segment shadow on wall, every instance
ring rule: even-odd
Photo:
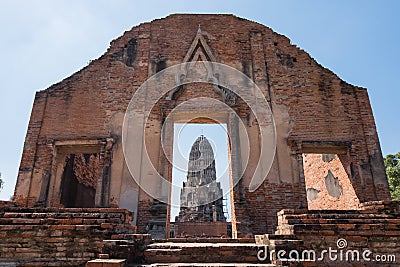
[[[349,162],[346,155],[330,154],[303,154],[303,162],[307,196],[308,205],[308,209],[314,210],[323,209],[333,210],[350,209],[357,209],[360,202],[356,195],[349,176],[351,172]]]

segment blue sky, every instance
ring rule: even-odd
[[[1,58],[0,71],[0,138],[1,142],[0,171],[6,183],[4,189],[0,193],[0,199],[7,199],[12,195],[35,91],[42,90],[70,75],[85,66],[89,60],[97,58],[105,52],[111,40],[116,38],[137,24],[166,16],[172,13],[232,13],[238,16],[259,22],[290,38],[292,42],[307,52],[321,64],[335,72],[342,79],[352,84],[367,87],[372,105],[384,155],[400,151],[398,137],[400,130],[398,105],[400,97],[400,92],[398,83],[400,55],[398,49],[400,41],[400,1],[337,0],[333,1],[314,0],[270,1],[266,0],[254,1],[177,1],[87,0],[1,0],[0,5],[0,54]]]

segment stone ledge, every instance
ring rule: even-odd
[[[127,267],[127,261],[124,259],[96,259],[94,260],[89,261],[86,263],[86,267]]]

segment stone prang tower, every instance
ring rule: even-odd
[[[188,167],[187,181],[183,182],[183,186],[180,197],[181,205],[180,212],[176,219],[177,222],[184,222],[188,221],[197,222],[207,222],[218,221],[225,222],[226,220],[223,210],[223,193],[219,182],[216,182],[216,177],[215,160],[213,150],[209,142],[205,136],[201,135],[196,140],[192,146],[190,153]]]

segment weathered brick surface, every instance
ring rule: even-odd
[[[314,250],[319,258],[324,249],[328,250],[330,248],[345,253],[350,250],[357,250],[360,254],[360,260],[346,260],[346,258],[330,260],[326,254],[324,260],[313,262],[309,265],[300,263],[292,266],[377,266],[377,260],[376,255],[383,256],[388,260],[382,264],[386,266],[397,266],[400,258],[400,217],[398,212],[400,208],[400,202],[378,201],[376,202],[370,202],[361,204],[359,210],[324,210],[312,210],[308,211],[302,210],[283,210],[278,213],[278,227],[275,236],[266,236],[265,240],[260,242],[274,245],[272,249],[290,251],[289,247],[298,251],[310,250]],[[273,240],[284,240],[288,238],[283,235],[289,235],[302,242],[296,244],[289,242],[280,243]],[[361,253],[367,249],[371,251],[372,255],[367,255],[371,260],[370,262],[363,260]],[[344,247],[339,247],[338,242],[339,239],[345,239],[348,244]]]
[[[144,252],[146,248],[152,241],[151,234],[116,234],[111,237],[111,239],[102,241],[104,242],[103,253],[110,258],[119,259],[127,259],[127,263],[134,264],[142,263],[145,261]]]
[[[98,260],[93,260],[88,262],[86,265],[86,267],[128,267],[127,262],[126,260],[110,259],[96,259]]]
[[[354,191],[353,184],[349,177],[351,177],[351,171],[347,157],[343,155],[327,154],[303,154],[303,162],[306,188],[308,191],[312,190],[316,190],[312,199],[308,199],[308,208],[317,210],[326,209],[336,209],[340,210],[351,209],[357,209],[360,202]],[[334,191],[341,193],[336,196],[331,195],[327,187],[332,187]],[[333,182],[328,182],[326,179],[330,171]],[[327,157],[324,162],[323,157]],[[309,193],[311,198],[313,193]]]
[[[227,228],[229,223],[223,222],[216,221],[218,222],[175,222],[175,232],[176,237],[195,236],[221,237],[228,237]]]
[[[0,212],[0,264],[11,263],[21,266],[82,266],[89,260],[96,258],[102,251],[104,245],[102,240],[107,239],[116,234],[129,233],[134,233],[136,228],[131,226],[132,218],[132,214],[126,210],[106,208],[105,209],[93,208],[71,209],[43,208],[1,207]]]
[[[250,193],[247,188],[255,168],[259,153],[259,133],[256,128],[257,122],[251,119],[249,108],[240,98],[234,109],[246,126],[250,139],[250,163],[243,176],[243,182],[233,189],[234,228],[238,236],[271,233],[276,225],[276,212],[281,209],[306,206],[305,184],[300,156],[317,149],[319,153],[327,153],[337,147],[344,148],[348,159],[346,169],[349,173],[355,196],[360,202],[390,198],[376,129],[366,89],[348,84],[320,65],[304,51],[291,44],[289,39],[260,24],[229,15],[190,15],[180,14],[139,25],[126,32],[120,37],[112,41],[106,53],[78,72],[43,91],[36,94],[23,151],[15,193],[15,201],[23,205],[62,206],[58,198],[60,190],[60,165],[63,161],[55,143],[65,140],[96,140],[99,144],[96,151],[100,156],[98,184],[96,199],[96,206],[119,206],[121,195],[127,187],[139,191],[137,203],[137,224],[140,232],[145,232],[150,215],[147,210],[152,199],[133,183],[123,162],[121,128],[123,115],[133,95],[146,79],[162,68],[182,63],[194,39],[199,23],[204,38],[218,62],[228,65],[246,74],[258,85],[271,105],[277,128],[277,149],[272,171],[259,189]],[[209,85],[190,85],[174,100],[162,100],[154,108],[147,125],[145,135],[151,141],[147,147],[155,167],[161,174],[171,178],[171,166],[166,161],[160,145],[160,137],[162,122],[172,109],[186,100],[203,96],[221,100],[221,95],[215,93]],[[69,151],[83,149],[76,143]],[[110,137],[114,142],[111,149],[106,142]],[[209,113],[216,112],[210,108]],[[149,174],[143,170],[142,175]]]
[[[257,254],[260,249],[264,248],[264,246],[253,243],[244,243],[230,242],[225,240],[225,242],[207,243],[154,243],[148,246],[144,254],[146,263],[198,263],[202,264],[211,263],[245,263],[250,264],[258,263]],[[269,261],[264,262],[269,264]]]

